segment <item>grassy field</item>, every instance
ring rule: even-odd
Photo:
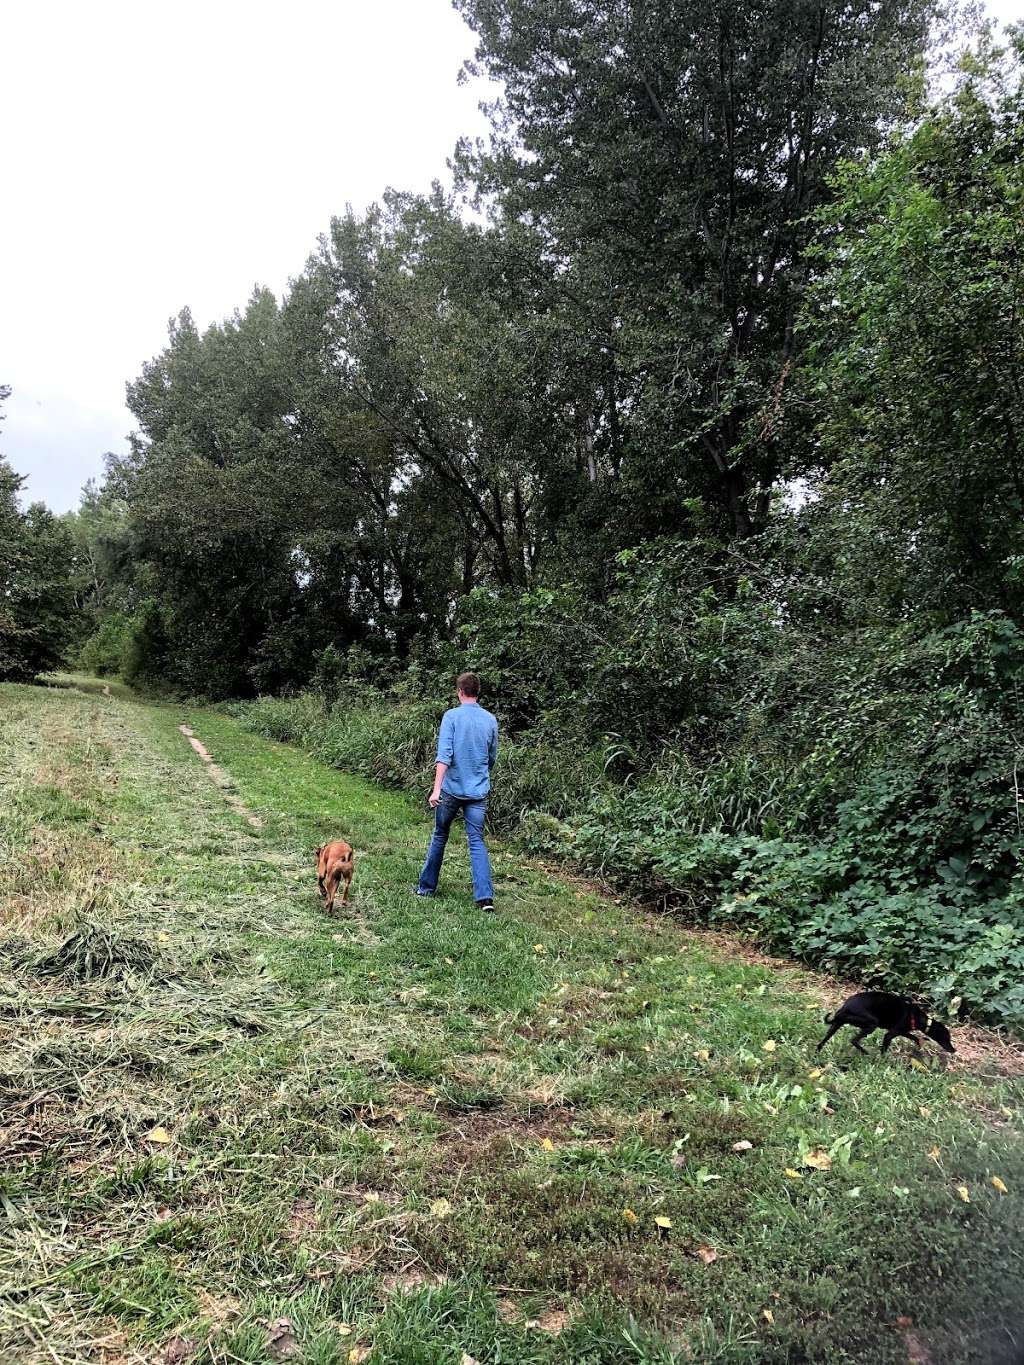
[[[89,691],[0,686],[0,1359],[21,1362],[399,1362],[403,1365],[569,1362],[1019,1362],[1024,1354],[1024,1149],[1019,1054],[996,1038],[972,1032],[951,1066],[932,1053],[918,1064],[899,1043],[885,1059],[857,1057],[840,1036],[820,1059],[812,1052],[835,987],[719,939],[649,917],[499,849],[496,916],[475,912],[459,832],[435,902],[410,895],[429,829],[425,809],[246,733],[221,712],[138,703],[95,682]],[[353,905],[328,921],[314,896],[313,847],[340,834],[358,849]],[[187,723],[222,770],[219,784],[177,728]]]

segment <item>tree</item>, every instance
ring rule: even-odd
[[[450,507],[460,528],[448,554],[461,559],[461,585],[465,591],[484,573],[504,585],[526,585],[536,573],[542,548],[536,516],[545,475],[566,442],[566,412],[552,383],[541,326],[546,284],[537,246],[526,231],[505,232],[460,221],[449,202],[437,191],[428,199],[392,194],[363,218],[338,218],[307,271],[308,281],[329,299],[327,344],[344,390],[390,434],[406,478],[429,479],[434,501]]]
[[[244,312],[200,335],[187,310],[170,326],[169,345],[128,388],[128,405],[141,426],[130,455],[111,464],[112,491],[129,505],[140,569],[138,597],[160,601],[160,624],[170,641],[164,656],[177,686],[218,696],[250,692],[255,682],[251,671],[271,635],[286,629],[294,608],[300,572],[292,529],[303,490],[295,486],[286,463],[290,388],[279,350],[280,317],[276,300],[268,291],[256,291]],[[275,650],[270,682],[275,686],[287,681],[292,662]]]
[[[556,270],[565,324],[578,337],[581,438],[620,518],[643,508],[642,535],[677,529],[685,520],[684,499],[696,495],[717,511],[735,537],[764,526],[781,461],[770,418],[794,355],[794,323],[804,277],[809,212],[827,196],[828,177],[839,159],[871,151],[906,108],[927,37],[931,0],[660,0],[646,5],[592,0],[455,0],[478,35],[477,67],[502,84],[505,94],[492,108],[493,136],[489,150],[461,148],[463,180],[499,202],[502,215],[537,231]]]
[[[818,213],[817,279],[804,325],[809,349],[798,399],[815,413],[813,499],[803,516],[809,568],[829,582],[848,619],[889,622],[922,617],[942,626],[979,610],[1024,611],[1024,121],[1024,89],[1019,65],[1024,29],[1018,29],[1006,51],[987,39],[968,63],[959,88],[876,161],[846,164],[835,179],[833,204]]]
[[[57,666],[73,642],[80,625],[74,586],[75,559],[73,541],[65,526],[41,504],[32,504],[22,513],[17,498],[25,480],[0,458],[0,680],[30,681],[39,673]],[[9,396],[10,388],[0,385],[0,403]]]

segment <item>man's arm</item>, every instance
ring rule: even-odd
[[[442,721],[438,738],[434,784],[427,801],[433,809],[440,801],[443,780],[454,756],[454,725],[451,717],[447,712]]]
[[[496,724],[491,731],[488,746],[488,765],[489,769],[493,769],[496,759],[498,751],[498,730]]]
[[[440,803],[442,783],[449,766],[447,763],[437,762],[435,769],[435,778],[433,788],[428,798],[429,805],[434,809]]]

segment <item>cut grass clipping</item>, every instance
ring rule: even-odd
[[[153,947],[140,939],[117,935],[110,930],[95,924],[83,923],[81,927],[66,938],[54,951],[42,954],[31,966],[35,976],[59,976],[70,982],[82,982],[111,977],[122,978],[133,973],[147,973],[152,966],[156,956]]]
[[[840,1036],[820,1059],[812,1053],[837,990],[819,978],[621,905],[495,848],[499,915],[475,913],[464,849],[453,840],[439,897],[425,904],[409,893],[426,846],[428,816],[407,800],[322,767],[298,751],[245,734],[225,714],[65,691],[0,686],[0,883],[13,910],[0,932],[0,1359],[35,1362],[343,1363],[585,1362],[1019,1362],[1021,1355],[1022,1144],[1019,1051],[979,1031],[958,1031],[958,1056],[855,1055]],[[341,835],[358,851],[353,905],[329,919],[316,899],[313,848]],[[262,823],[257,829],[227,803],[177,729],[191,727]]]

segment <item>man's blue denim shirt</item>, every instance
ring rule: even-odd
[[[498,747],[498,730],[496,718],[477,703],[469,701],[447,711],[441,722],[436,757],[438,762],[448,764],[448,769],[442,784],[442,792],[466,799],[483,799],[488,794],[490,786],[490,771],[496,759]]]

